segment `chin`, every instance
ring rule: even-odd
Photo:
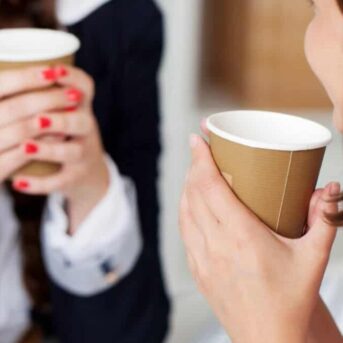
[[[335,109],[334,111],[333,118],[333,122],[336,129],[343,134],[343,109]]]

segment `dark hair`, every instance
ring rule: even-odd
[[[49,316],[50,308],[50,303],[48,279],[44,267],[40,241],[41,231],[41,223],[42,215],[46,200],[46,197],[38,196],[29,196],[15,192],[8,182],[6,186],[14,200],[14,209],[20,224],[20,240],[22,253],[23,267],[23,280],[31,299],[33,306],[32,312],[34,322],[32,326],[19,342],[40,342],[41,330],[40,324],[45,318]],[[58,26],[55,14],[55,0],[0,0],[0,28],[19,27],[32,27],[56,29]]]
[[[57,28],[57,22],[55,12],[55,0],[0,0],[0,25],[3,27],[24,27],[28,26],[40,28]]]
[[[338,5],[339,7],[342,11],[343,13],[343,0],[337,0]]]

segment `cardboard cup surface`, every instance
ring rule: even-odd
[[[31,66],[44,65],[52,66],[57,65],[73,65],[75,52],[80,48],[80,42],[76,37],[68,33],[59,31],[40,29],[6,29],[0,31],[0,72],[7,70],[26,68]],[[57,172],[61,167],[58,163],[44,162],[40,162],[36,161],[28,164],[14,173],[17,174],[32,176],[47,176]]]
[[[208,118],[207,125],[210,131],[210,144],[213,156],[223,175],[239,199],[248,207],[269,227],[282,236],[293,238],[300,238],[304,233],[310,200],[316,185],[327,145],[332,141],[332,135],[326,128],[314,122],[298,117],[277,113],[257,111],[235,111],[216,114]]]

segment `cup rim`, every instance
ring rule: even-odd
[[[1,51],[1,46],[0,49],[0,62],[31,62],[42,61],[42,62],[67,56],[72,55],[80,48],[81,44],[79,39],[73,34],[63,31],[47,29],[27,28],[16,28],[14,29],[0,29],[0,41],[3,39],[17,39],[25,44],[28,35],[32,35],[32,37],[38,37],[38,35],[43,35],[45,40],[50,35],[51,42],[55,43],[51,45],[51,49],[48,48],[39,52],[30,50],[28,46],[27,52],[20,51],[12,52]],[[57,49],[56,46],[57,42],[61,42],[59,47]],[[24,38],[18,38],[20,34],[26,37]],[[61,43],[63,38],[63,44]]]
[[[329,129],[322,125],[316,122],[299,116],[282,113],[268,111],[248,110],[238,110],[234,111],[227,111],[213,114],[207,118],[206,125],[210,132],[224,139],[249,147],[271,150],[286,151],[295,151],[314,150],[328,146],[332,140],[333,136]],[[322,137],[313,141],[303,142],[279,143],[272,143],[267,141],[245,138],[228,132],[218,127],[214,122],[216,119],[230,115],[238,115],[242,116],[250,114],[261,116],[260,117],[264,116],[264,120],[274,118],[281,115],[285,119],[292,123],[293,125],[297,123],[299,124],[306,125],[321,133]]]

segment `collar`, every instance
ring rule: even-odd
[[[104,4],[111,0],[57,0],[56,8],[57,12],[57,17],[60,23],[65,26],[72,25],[82,20]]]

